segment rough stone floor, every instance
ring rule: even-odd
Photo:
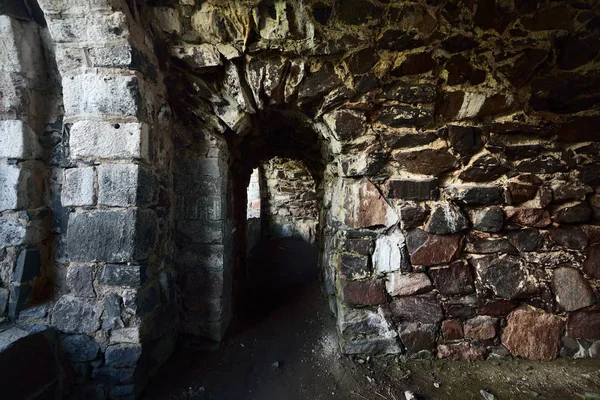
[[[231,400],[243,399],[270,400],[331,399],[404,400],[407,389],[415,393],[417,399],[483,399],[480,393],[482,389],[494,394],[497,400],[520,399],[582,399],[585,392],[600,392],[600,360],[558,360],[551,362],[538,362],[518,360],[492,360],[484,362],[468,362],[413,360],[407,362],[400,357],[356,358],[341,356],[337,347],[334,321],[321,294],[316,276],[316,250],[306,243],[294,240],[272,240],[263,242],[255,249],[253,284],[246,307],[236,318],[230,333],[218,351],[202,351],[181,347],[145,391],[143,400],[198,399]]]

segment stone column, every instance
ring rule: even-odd
[[[52,326],[62,333],[62,343],[77,372],[78,390],[84,395],[115,398],[133,398],[139,395],[149,374],[155,372],[172,350],[176,336],[177,314],[175,310],[174,274],[171,269],[169,190],[172,184],[166,160],[170,159],[170,139],[168,135],[169,110],[164,99],[164,88],[156,66],[157,62],[138,16],[125,2],[104,0],[89,2],[66,1],[41,1],[56,52],[63,90],[65,128],[69,133],[67,168],[62,175],[61,205],[68,208],[68,223],[66,237],[66,287],[61,287],[50,317]]]
[[[43,28],[36,23],[21,3],[0,6],[0,221],[0,321],[6,313],[13,320],[29,302],[32,296],[43,297],[40,293],[43,289],[42,275],[48,262],[48,253],[45,242],[49,235],[49,215],[47,209],[47,171],[42,160],[44,153],[40,141],[45,119],[43,91],[46,86],[44,51],[40,34]]]
[[[228,162],[229,154],[224,146],[211,146],[210,151],[191,154],[174,162],[174,176],[176,203],[176,236],[177,250],[176,261],[181,309],[181,332],[186,335],[208,338],[214,341],[220,341],[225,333],[232,315],[232,251],[231,240],[233,226]]]

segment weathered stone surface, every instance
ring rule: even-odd
[[[497,296],[510,300],[523,297],[535,293],[536,289],[531,279],[526,273],[521,260],[517,257],[509,255],[494,256],[496,255],[469,259],[469,261],[476,269],[479,277],[485,285],[489,285]]]
[[[415,229],[407,232],[407,246],[411,259],[412,265],[432,265],[449,263],[459,254],[462,244],[462,235],[458,234],[450,235],[433,235],[419,229]]]
[[[414,53],[408,54],[400,64],[391,71],[392,76],[402,76],[422,74],[435,69],[438,65],[438,63],[429,52],[423,52],[419,53]]]
[[[371,339],[364,339],[342,340],[341,347],[342,353],[350,355],[351,354],[370,354],[374,355],[383,354],[398,354],[402,352],[402,350],[396,338],[375,338]]]
[[[158,189],[156,179],[152,173],[144,168],[134,164],[103,164],[98,167],[98,203],[102,205],[123,207],[134,206],[141,206],[154,203]]]
[[[0,157],[5,158],[25,160],[33,159],[41,157],[42,151],[37,135],[33,131],[25,122],[18,120],[6,120],[0,122]]]
[[[596,279],[600,279],[600,244],[594,244],[589,247],[587,251],[587,256],[583,266],[583,270],[586,274],[592,278]]]
[[[398,217],[394,210],[386,201],[375,186],[368,180],[368,179],[364,178],[357,183],[347,184],[345,187],[345,196],[343,199],[343,207],[345,212],[344,221],[349,227],[354,229],[377,226],[379,225],[390,226],[394,224],[398,221]]]
[[[486,352],[485,348],[466,343],[458,343],[456,344],[441,344],[437,346],[438,354],[438,358],[443,359],[449,359],[455,361],[472,361],[485,360]]]
[[[62,82],[65,112],[70,115],[96,115],[100,114],[126,117],[139,115],[140,109],[139,81],[136,76],[87,74],[71,76],[64,76]],[[120,93],[116,97],[114,93]]]
[[[381,14],[381,9],[370,2],[366,0],[361,0],[351,3],[340,4],[337,16],[340,22],[351,25],[361,25],[367,23],[371,20],[377,20]]]
[[[154,243],[155,233],[156,214],[150,210],[129,210],[125,211],[95,211],[83,213],[72,213],[69,217],[67,236],[68,249],[69,257],[74,261],[93,261],[122,262],[142,259],[146,258],[150,247]]]
[[[542,228],[546,227],[552,223],[549,212],[543,209],[527,208],[505,208],[506,221],[507,223],[527,227]]]
[[[388,10],[387,16],[389,23],[406,31],[413,29],[424,35],[431,34],[437,25],[437,18],[432,14],[428,8],[420,4],[397,4]]]
[[[508,204],[520,204],[527,201],[535,198],[539,188],[539,184],[532,183],[526,182],[512,181],[507,184],[508,198]]]
[[[556,29],[568,29],[572,26],[574,19],[574,12],[565,4],[559,4],[559,5],[552,7],[540,9],[539,11],[532,15],[521,18],[521,23],[523,24],[524,28],[533,31],[540,31]]]
[[[106,365],[116,368],[131,367],[136,366],[137,362],[141,355],[142,349],[140,345],[126,344],[119,344],[108,346],[105,352],[105,361]]]
[[[565,172],[567,169],[566,165],[564,164],[558,159],[552,156],[543,155],[535,158],[534,159],[524,160],[520,162],[516,165],[516,169],[521,172],[533,173],[542,174],[551,174],[559,172]]]
[[[457,167],[457,159],[446,149],[442,148],[440,149],[429,149],[406,151],[401,151],[392,153],[392,158],[396,161],[398,161],[403,168],[410,172],[436,176],[453,169]]]
[[[406,200],[437,200],[439,195],[437,179],[419,180],[398,180],[394,179],[387,182],[386,184],[388,191],[387,197],[392,198]]]
[[[579,228],[551,228],[550,231],[550,235],[552,239],[557,245],[567,247],[571,249],[580,250],[584,250],[588,243],[587,235]]]
[[[582,183],[589,185],[600,185],[600,164],[591,164],[589,165],[585,165],[578,168],[580,175],[580,179]]]
[[[409,355],[418,353],[419,351],[426,350],[434,350],[436,343],[436,337],[438,329],[437,325],[433,324],[413,323],[404,323],[399,326],[398,331],[400,339],[401,340]]]
[[[94,360],[97,356],[101,346],[92,338],[86,335],[69,335],[61,341],[61,347],[65,352],[69,359],[74,362],[84,362]]]
[[[509,232],[507,236],[512,245],[520,252],[529,252],[537,250],[543,246],[544,240],[537,229],[529,228],[515,231]]]
[[[376,312],[366,309],[356,309],[340,306],[338,309],[338,326],[342,334],[358,334],[365,335],[372,334],[385,335],[389,333],[391,328],[389,323],[381,312]]]
[[[496,233],[502,230],[504,223],[504,212],[502,208],[498,206],[493,206],[482,209],[474,210],[470,212],[471,221],[474,229],[484,232],[491,232]]]
[[[4,317],[4,316],[6,312],[9,300],[9,290],[5,288],[0,288],[0,317]]]
[[[367,256],[358,255],[347,253],[342,253],[339,258],[339,263],[338,268],[342,277],[349,279],[356,279],[365,278],[369,272],[370,268],[369,257]]]
[[[591,245],[600,243],[600,226],[596,225],[581,225],[580,228],[588,237],[590,246]]]
[[[472,154],[482,147],[481,134],[480,130],[478,128],[465,126],[452,125],[448,127],[448,138],[453,149],[459,154],[464,156]]]
[[[589,199],[590,205],[592,209],[593,215],[593,219],[597,221],[600,221],[600,195],[591,195]]]
[[[459,340],[464,337],[463,328],[462,324],[460,322],[452,320],[443,320],[442,323],[442,335],[445,341]]]
[[[592,214],[592,210],[588,207],[587,203],[582,202],[577,204],[573,205],[564,206],[555,211],[552,216],[554,221],[560,224],[566,224],[583,223],[589,221]]]
[[[385,284],[383,280],[379,279],[374,280],[356,281],[342,281],[341,285],[342,287],[342,302],[349,305],[378,305],[386,302],[385,291]]]
[[[82,167],[80,168],[74,168],[65,170],[64,175],[64,179],[61,194],[61,202],[63,206],[90,206],[95,204],[95,172],[93,167]]]
[[[558,136],[562,141],[569,142],[578,142],[597,141],[598,137],[595,128],[600,122],[600,117],[593,117],[585,116],[583,117],[578,117],[574,118],[562,125],[558,132]]]
[[[140,123],[122,123],[114,124],[109,122],[84,120],[75,122],[71,125],[69,147],[71,152],[71,156],[75,158],[92,159],[148,159],[149,134],[147,125]]]
[[[558,305],[565,311],[574,311],[594,304],[596,300],[591,287],[589,284],[577,269],[568,267],[554,268],[552,284]]]
[[[429,125],[433,122],[434,116],[434,111],[433,107],[427,106],[417,106],[405,104],[404,105],[390,106],[383,108],[377,119],[378,122],[391,127],[424,127]]]
[[[375,246],[375,250],[372,258],[375,271],[378,275],[401,270],[406,271],[410,266],[408,253],[406,247],[406,241],[404,235],[399,231],[397,230],[389,235],[383,236],[377,239]]]
[[[76,296],[85,297],[95,297],[96,295],[93,286],[93,268],[90,264],[85,266],[71,266],[67,273],[67,284],[72,293]]]
[[[464,334],[465,338],[481,340],[485,340],[492,339],[496,336],[497,332],[498,324],[498,319],[488,316],[480,316],[467,320],[464,324]]]
[[[418,206],[413,206],[409,204],[403,204],[399,209],[401,228],[407,230],[415,228],[422,225],[425,219],[425,213],[423,209]]]
[[[397,272],[388,275],[386,285],[387,292],[392,296],[408,296],[423,293],[430,291],[433,287],[429,278],[425,273],[407,273]]]
[[[512,312],[508,317],[506,327],[503,329],[501,337],[503,345],[510,350],[511,354],[528,359],[549,361],[556,358],[563,325],[562,320],[557,316],[545,313],[518,309]]]
[[[345,141],[359,138],[367,132],[364,124],[365,120],[364,116],[356,112],[348,110],[336,110],[324,116],[324,120],[335,135],[338,140]]]
[[[476,39],[462,34],[456,34],[456,35],[449,37],[442,42],[442,47],[451,54],[458,53],[477,47],[479,43]]]
[[[500,177],[510,169],[505,166],[502,160],[496,156],[489,154],[485,154],[473,160],[471,164],[460,173],[459,178],[468,182],[481,182],[492,181]]]
[[[468,220],[464,215],[459,207],[452,203],[448,202],[444,203],[439,203],[435,205],[428,220],[427,221],[424,227],[425,232],[442,235],[451,234],[466,230],[469,226]]]
[[[507,64],[499,69],[516,88],[522,88],[532,77],[537,68],[545,61],[548,56],[548,51],[541,49],[525,49],[522,54],[511,64]]]
[[[420,47],[424,45],[424,41],[414,35],[408,34],[405,30],[397,29],[390,29],[383,32],[377,42],[377,46],[382,49],[393,50],[399,51],[412,49]]]
[[[298,93],[298,101],[301,103],[305,101],[312,101],[325,95],[341,84],[341,80],[335,72],[333,66],[326,62],[319,70],[311,72],[303,81],[300,86]]]
[[[398,149],[405,149],[423,146],[435,142],[439,137],[435,131],[420,131],[408,130],[388,132],[386,130],[382,130],[381,140],[385,147],[393,150]]]
[[[4,246],[14,246],[19,245],[24,243],[27,237],[27,233],[26,226],[19,221],[11,219],[0,219],[0,239]]]
[[[600,311],[595,310],[586,311],[579,311],[567,314],[567,326],[566,330],[567,336],[574,338],[596,340],[600,339]]]
[[[500,187],[494,186],[450,186],[444,190],[447,196],[458,203],[466,205],[491,205],[503,203],[502,191]]]
[[[571,200],[578,200],[583,201],[586,199],[586,195],[593,193],[593,189],[586,185],[572,185],[567,182],[562,181],[558,181],[552,184],[552,203],[560,203]]]
[[[100,322],[101,308],[94,300],[84,300],[68,295],[60,298],[56,303],[53,309],[51,321],[52,326],[61,331],[72,333],[92,333],[100,328]]]
[[[348,252],[355,253],[367,256],[373,254],[375,247],[375,242],[370,239],[365,239],[359,238],[355,239],[353,238],[345,241],[344,244],[344,250]]]
[[[566,36],[557,41],[557,63],[560,69],[567,70],[572,70],[583,65],[584,65],[593,60],[600,50],[599,39],[597,35],[591,35],[593,36],[586,37]]]
[[[190,244],[194,243],[205,244],[218,244],[223,242],[223,232],[224,228],[222,220],[181,220],[177,222],[176,237],[182,243]]]
[[[465,247],[465,252],[475,253],[482,254],[505,253],[515,253],[517,252],[515,248],[508,239],[504,238],[480,238],[467,243]]]
[[[475,291],[472,272],[469,265],[462,261],[456,261],[447,266],[430,268],[429,272],[432,278],[436,288],[442,295],[452,296],[453,295],[464,295],[472,293]]]
[[[431,324],[435,324],[441,321],[444,316],[443,311],[438,300],[433,297],[423,296],[414,296],[410,297],[397,297],[389,304],[394,318],[401,321],[416,322]]]
[[[382,96],[389,100],[396,100],[403,103],[415,104],[420,103],[430,103],[436,100],[437,94],[437,87],[430,84],[411,85],[402,81],[398,81],[385,87]]]
[[[103,268],[99,278],[99,282],[105,285],[118,286],[140,287],[144,284],[147,278],[146,273],[146,266],[144,265],[106,264]]]
[[[448,77],[447,82],[449,86],[463,84],[468,82],[472,85],[477,85],[485,82],[486,74],[485,70],[474,68],[469,60],[463,55],[458,54],[453,56],[446,62],[445,67],[448,73]]]
[[[489,302],[483,306],[478,310],[478,314],[483,315],[487,315],[497,317],[502,317],[507,315],[514,309],[518,306],[518,303],[513,302],[505,300],[494,300]]]
[[[0,165],[0,185],[3,189],[0,193],[0,211],[10,210],[39,208],[43,203],[43,195],[45,184],[44,182],[45,174],[43,166],[39,161],[27,161],[16,165]]]
[[[194,68],[200,68],[215,67],[222,64],[219,52],[215,46],[208,44],[202,44],[198,45],[190,44],[185,44],[183,45],[175,46],[171,48],[171,55],[185,62]]]

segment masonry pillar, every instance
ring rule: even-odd
[[[170,142],[167,135],[170,111],[164,100],[164,89],[157,73],[156,60],[136,11],[119,1],[74,2],[70,1],[41,1],[54,44],[63,86],[65,127],[69,133],[68,162],[62,174],[61,204],[69,210],[66,238],[66,284],[52,309],[50,318],[52,326],[62,333],[63,347],[76,368],[79,395],[116,398],[133,398],[140,394],[148,376],[158,368],[171,352],[176,334],[174,275],[171,268],[169,196],[165,194],[171,185],[168,165]]]

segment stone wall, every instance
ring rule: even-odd
[[[165,39],[172,56],[168,81],[194,83],[196,94],[171,84],[172,104],[179,115],[228,138],[231,167],[245,175],[259,163],[297,147],[299,153],[321,154],[306,164],[322,180],[324,200],[320,212],[322,243],[322,269],[331,303],[338,316],[343,348],[346,353],[381,353],[436,354],[441,358],[472,359],[511,353],[529,358],[550,359],[562,354],[594,355],[599,332],[581,326],[596,326],[598,294],[595,248],[597,230],[593,221],[599,161],[596,156],[597,59],[597,15],[591,4],[538,2],[383,2],[361,0],[344,2],[212,2],[156,8],[156,14],[176,16],[178,24]],[[317,135],[317,153],[304,150],[307,129]],[[545,331],[547,337],[526,348],[521,344]]]
[[[171,207],[172,199],[170,113],[152,44],[145,32],[144,24],[137,11],[118,1],[82,2],[40,1],[51,44],[51,54],[55,57],[62,94],[59,135],[47,139],[59,142],[50,161],[52,169],[50,194],[55,236],[54,301],[21,314],[19,322],[49,324],[59,332],[61,345],[74,370],[74,386],[67,388],[66,396],[93,398],[130,398],[139,395],[147,379],[169,356],[176,339],[177,323]],[[53,72],[38,65],[42,74]]]
[[[177,332],[220,340],[227,327],[239,286],[244,284],[247,189],[252,170],[274,157],[301,160],[314,178],[319,198],[317,244],[321,251],[321,270],[329,304],[337,316],[342,350],[347,353],[404,353],[413,357],[472,359],[508,355],[547,360],[559,356],[598,357],[600,334],[600,161],[597,129],[600,79],[598,64],[600,17],[595,1],[378,1],[374,0],[286,2],[282,0],[126,2],[119,0],[84,2],[45,0],[39,2],[11,0],[0,6],[0,242],[0,311],[23,321],[52,324],[77,373],[73,395],[119,398],[135,397],[171,351]],[[54,300],[32,308],[52,294]]]
[[[180,329],[183,334],[200,336],[219,341],[223,336],[232,316],[232,248],[231,243],[232,209],[227,199],[231,198],[231,184],[229,183],[228,156],[226,149],[216,141],[211,142],[206,140],[206,147],[199,151],[190,151],[189,156],[179,157],[174,164],[176,239],[177,251],[175,259],[181,320]]]
[[[316,238],[318,215],[317,194],[314,180],[306,167],[300,161],[277,158],[273,158],[261,166],[264,172],[265,192],[263,203],[263,212],[266,228],[266,234],[278,237],[297,237],[314,244]]]

